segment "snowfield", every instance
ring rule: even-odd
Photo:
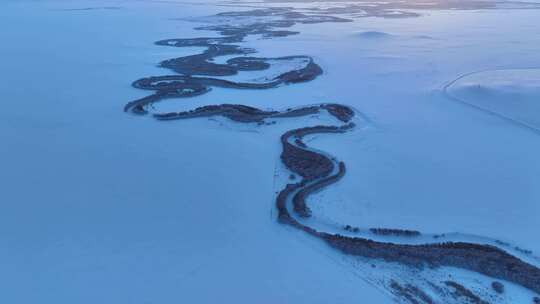
[[[219,117],[165,122],[122,112],[123,105],[150,93],[130,86],[138,78],[174,74],[158,65],[163,60],[201,53],[202,47],[181,48],[153,45],[159,39],[219,37],[218,33],[194,28],[214,22],[213,14],[252,9],[235,3],[211,1],[45,0],[7,0],[0,3],[0,52],[2,107],[0,114],[0,287],[1,303],[411,303],[399,291],[413,285],[425,291],[437,303],[471,303],[466,297],[437,292],[433,284],[457,291],[449,281],[458,282],[489,303],[533,303],[535,292],[510,282],[451,267],[417,269],[395,263],[343,254],[316,238],[277,221],[276,196],[290,180],[290,173],[280,161],[280,135],[291,129],[332,123],[332,116],[319,114],[291,119],[279,118],[271,125],[243,124]],[[347,176],[307,200],[313,215],[304,222],[325,231],[401,244],[422,244],[443,241],[468,242],[493,245],[536,267],[540,267],[540,243],[537,231],[540,218],[540,73],[540,12],[534,4],[504,3],[499,9],[401,10],[421,16],[395,19],[385,15],[366,17],[354,10],[351,22],[298,24],[286,29],[300,34],[266,39],[258,35],[247,36],[240,46],[257,50],[254,56],[267,58],[307,55],[323,68],[323,74],[312,81],[280,86],[265,90],[238,90],[214,86],[209,93],[191,98],[167,99],[148,108],[150,112],[187,111],[205,105],[234,103],[275,111],[334,102],[354,108],[356,128],[348,133],[312,135],[303,139],[309,146],[347,163]],[[244,72],[221,78],[233,81],[265,82],[288,70],[304,68],[305,58],[285,63],[277,60],[268,71]],[[416,229],[423,234],[416,239],[375,235],[368,228]],[[333,8],[348,4],[346,3],[250,3],[266,7]],[[501,295],[491,288],[492,281],[502,281],[506,291]],[[358,232],[343,231],[344,224],[359,228]],[[222,64],[231,57],[222,56],[214,61]]]
[[[510,69],[486,71],[464,75],[453,82],[446,89],[451,98],[498,116],[511,122],[529,129],[533,131],[540,131],[540,119],[537,114],[540,113],[540,69],[531,68],[527,69]]]

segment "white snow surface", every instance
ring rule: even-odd
[[[540,69],[534,68],[527,68],[525,69],[508,69],[485,71],[464,75],[453,82],[446,89],[450,97],[469,105],[477,107],[482,110],[507,119],[512,122],[529,128],[540,133]]]
[[[156,47],[153,42],[161,39],[206,36],[210,33],[192,30],[198,24],[184,19],[235,10],[206,2],[94,0],[69,1],[65,0],[22,1],[8,0],[0,3],[0,52],[2,107],[0,114],[0,203],[0,303],[393,303],[393,297],[377,283],[399,275],[429,277],[431,273],[414,274],[396,271],[397,265],[346,257],[301,232],[276,223],[273,198],[280,185],[279,136],[288,129],[314,124],[325,118],[285,119],[272,126],[242,126],[220,118],[162,122],[123,113],[124,103],[149,93],[130,87],[131,82],[145,76],[171,74],[157,66],[158,61],[199,52],[200,48]],[[362,114],[364,124],[349,134],[313,137],[308,144],[347,162],[346,178],[309,200],[316,220],[357,226],[413,229],[428,233],[458,233],[502,241],[532,251],[531,262],[540,252],[537,228],[540,217],[540,136],[531,130],[451,98],[496,110],[538,126],[538,71],[524,69],[540,66],[540,10],[423,11],[423,17],[404,19],[360,18],[351,23],[296,25],[300,35],[263,40],[249,39],[243,46],[256,48],[260,57],[311,55],[326,73],[312,82],[256,91],[214,88],[209,94],[194,98],[163,101],[158,108],[179,111],[207,104],[240,103],[265,108],[279,109],[323,102],[348,104]],[[522,303],[532,295],[508,283],[509,293],[494,302]],[[366,39],[357,33],[385,33],[385,39]],[[479,282],[478,275],[456,270],[454,274]],[[469,74],[446,88],[450,82]]]

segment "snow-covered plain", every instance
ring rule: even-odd
[[[272,126],[243,126],[221,119],[201,119],[163,123],[122,113],[124,103],[147,94],[129,86],[137,78],[171,73],[156,66],[159,61],[199,52],[200,48],[175,48],[152,45],[159,39],[193,37],[216,34],[192,30],[198,24],[197,17],[233,9],[201,2],[185,3],[170,1],[10,1],[0,3],[0,25],[3,109],[0,113],[0,183],[1,187],[0,238],[0,303],[218,303],[362,303],[392,303],[392,298],[376,281],[403,276],[427,278],[432,273],[412,274],[395,265],[345,257],[310,237],[276,222],[273,197],[281,188],[278,137],[287,130],[319,122],[325,117],[284,121]],[[520,108],[503,113],[538,126],[538,72],[505,73],[539,66],[540,36],[539,10],[421,11],[422,17],[402,19],[360,18],[351,23],[307,24],[293,27],[300,35],[269,39],[248,38],[243,46],[256,48],[260,57],[311,55],[326,73],[314,81],[261,91],[218,89],[197,98],[167,101],[156,105],[159,109],[184,110],[205,104],[236,103],[276,109],[326,102],[337,102],[353,106],[362,116],[363,125],[353,132],[334,136],[317,136],[309,144],[347,162],[347,177],[310,201],[315,220],[359,226],[414,229],[429,233],[457,232],[501,241],[533,251],[532,260],[540,251],[537,233],[540,216],[540,137],[534,131],[451,98],[503,112],[507,95],[522,94]],[[509,292],[501,303],[529,303],[532,294],[508,283]],[[455,270],[455,275],[475,280],[478,275]],[[496,95],[496,104],[486,103],[486,96]]]
[[[540,132],[540,118],[537,113],[540,113],[540,103],[538,98],[540,95],[540,69],[536,68],[526,68],[524,69],[506,69],[482,71],[463,75],[448,85],[446,89],[449,96],[457,101],[473,106],[490,114],[495,115],[536,132]]]

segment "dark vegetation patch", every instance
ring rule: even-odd
[[[329,245],[347,254],[379,259],[391,262],[397,262],[414,267],[421,268],[425,266],[434,267],[447,266],[460,268],[472,271],[498,279],[510,281],[518,284],[536,292],[540,292],[540,269],[521,260],[493,246],[459,242],[452,242],[433,244],[414,245],[385,243],[362,238],[344,236],[325,233],[320,233],[320,237],[324,239]]]
[[[503,294],[505,289],[504,290],[504,286],[501,282],[495,281],[491,284],[492,289],[499,294]]]
[[[464,300],[472,304],[489,304],[489,303],[483,300],[478,296],[468,289],[462,285],[456,282],[452,281],[446,281],[445,284],[450,287],[454,289],[451,293],[452,296],[456,299],[462,301]]]
[[[529,255],[533,253],[532,250],[525,249],[515,246],[514,248],[515,250],[524,254]]]
[[[351,226],[352,225],[345,225],[343,228],[344,230],[349,231],[354,233],[358,233],[360,230],[360,228]]]
[[[393,293],[398,296],[405,299],[412,304],[432,304],[434,303],[431,297],[423,291],[416,286],[410,284],[400,285],[397,281],[392,280],[390,284],[390,289],[391,287]]]
[[[369,230],[373,233],[379,235],[391,236],[395,236],[414,237],[422,235],[419,231],[411,230],[397,229],[381,228],[370,228]]]

